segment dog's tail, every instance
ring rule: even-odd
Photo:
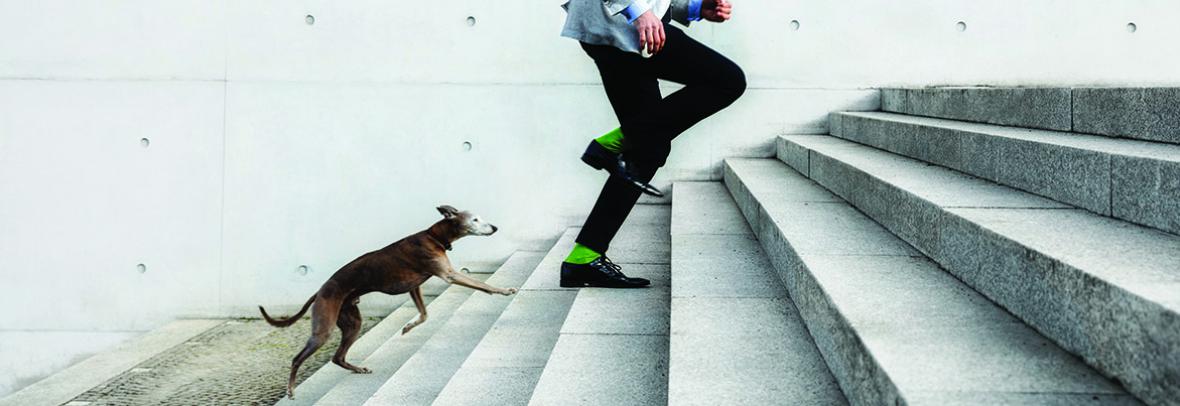
[[[262,315],[268,324],[277,327],[287,327],[297,322],[307,311],[315,300],[316,295],[313,295],[303,306],[298,313],[288,318],[276,320],[270,317],[262,306],[258,306]]]

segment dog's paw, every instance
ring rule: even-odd
[[[500,293],[503,295],[508,296],[516,294],[518,292],[518,288],[505,288],[507,289],[502,289]]]
[[[358,367],[358,368],[355,372],[359,374],[371,374],[372,372],[373,371],[368,368],[364,367]]]

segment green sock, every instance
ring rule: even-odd
[[[623,135],[620,128],[617,128],[595,139],[599,144],[609,151],[616,154],[622,152],[623,148],[622,141],[623,143]]]
[[[601,256],[602,255],[583,245],[575,243],[575,246],[565,261],[566,262],[574,264],[588,264]]]

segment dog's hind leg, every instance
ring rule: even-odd
[[[420,314],[418,319],[409,323],[403,328],[402,333],[403,335],[407,333],[415,327],[425,322],[428,316],[426,306],[423,300],[420,286],[411,289],[409,293],[415,304]]]
[[[318,297],[313,304],[312,313],[312,334],[305,346],[293,360],[287,388],[288,397],[294,400],[293,391],[298,370],[303,362],[323,346],[330,337],[331,329],[335,323],[341,306],[341,298],[334,298]]]
[[[342,307],[336,324],[341,330],[342,334],[341,343],[331,361],[341,367],[356,373],[368,374],[372,372],[367,368],[361,367],[350,364],[346,360],[346,356],[351,346],[359,337],[362,325],[362,318],[357,304],[359,299],[349,299]]]

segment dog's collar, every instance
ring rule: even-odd
[[[441,246],[446,250],[448,251],[452,250],[452,246],[448,243],[444,243],[436,238],[432,235],[430,233],[426,233],[426,236]]]

